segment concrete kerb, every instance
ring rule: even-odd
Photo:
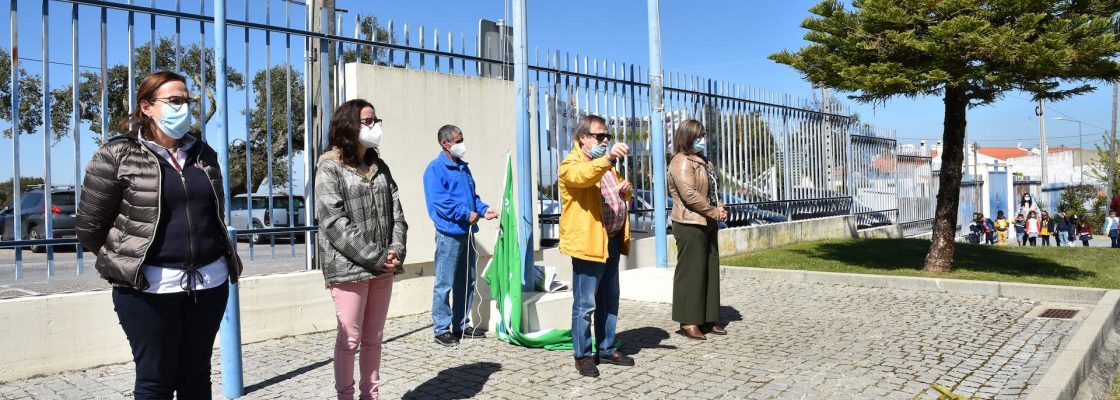
[[[1086,378],[1100,350],[1117,320],[1117,314],[1120,310],[1120,291],[1113,290],[1004,282],[976,281],[915,277],[902,277],[825,272],[722,266],[721,273],[764,280],[888,288],[1034,300],[1059,303],[1071,303],[1092,305],[1092,309],[1065,347],[1059,353],[1037,386],[1031,390],[1028,400],[1062,400],[1071,399],[1075,396],[1080,385]]]
[[[1079,387],[1086,378],[1094,363],[1099,352],[1116,321],[1117,313],[1120,308],[1120,291],[1110,290],[1103,295],[1075,333],[1068,344],[1057,356],[1049,369],[1029,395],[1027,400],[1073,399],[1076,395]]]

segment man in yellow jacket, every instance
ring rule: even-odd
[[[560,163],[558,175],[562,206],[559,228],[561,252],[573,258],[573,285],[572,338],[576,369],[583,376],[598,377],[597,363],[606,363],[625,366],[634,366],[634,360],[617,350],[615,337],[619,300],[619,256],[628,253],[630,240],[627,205],[633,191],[631,183],[621,177],[614,167],[615,162],[628,155],[629,149],[623,142],[610,146],[611,137],[604,118],[590,114],[579,121],[573,142],[573,151]],[[591,338],[592,316],[594,316],[594,326],[597,349],[593,349]]]

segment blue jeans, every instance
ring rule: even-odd
[[[591,328],[594,315],[594,333],[597,344],[597,353],[603,355],[613,354],[616,350],[615,337],[620,295],[618,266],[620,257],[621,235],[610,238],[608,249],[608,257],[605,263],[601,263],[573,258],[573,293],[572,326],[571,331],[575,359],[593,356]]]
[[[1059,231],[1056,235],[1058,238],[1058,245],[1061,246],[1070,246],[1070,241],[1068,233],[1064,231],[1060,232]]]
[[[472,243],[468,239],[468,235],[447,235],[437,231],[435,235],[436,250],[434,264],[435,282],[433,292],[432,315],[434,335],[438,336],[451,331],[458,333],[469,327],[470,306],[473,302],[473,296],[476,280],[476,262],[477,254]]]

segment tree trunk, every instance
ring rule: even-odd
[[[968,99],[963,88],[947,86],[944,99],[945,107],[943,142],[943,148],[941,156],[940,187],[938,192],[934,220],[931,245],[925,261],[924,270],[930,272],[951,272],[957,228],[957,219],[964,152],[964,141],[967,121],[966,114]]]

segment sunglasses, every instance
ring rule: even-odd
[[[612,139],[612,135],[608,133],[589,133],[588,135],[593,137],[599,142],[607,141],[611,139]]]

